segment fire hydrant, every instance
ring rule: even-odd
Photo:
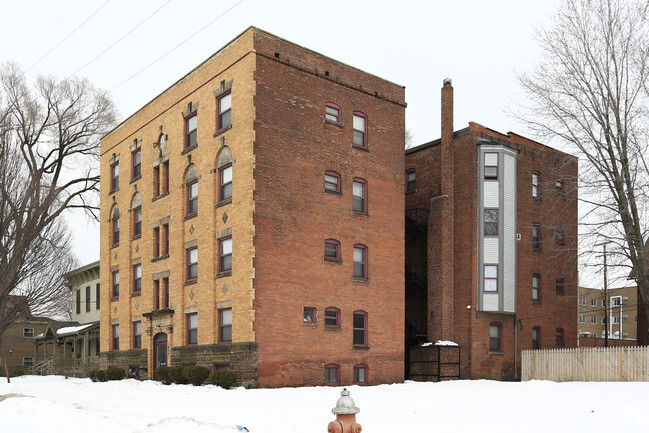
[[[337,400],[336,407],[332,409],[332,413],[336,415],[336,420],[329,423],[328,428],[328,433],[360,433],[362,429],[361,425],[356,423],[356,415],[360,410],[355,404],[354,400],[350,396],[350,394],[345,387],[341,393],[341,397]]]

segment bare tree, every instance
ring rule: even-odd
[[[538,134],[547,139],[559,139],[569,150],[579,155],[581,161],[579,185],[584,212],[582,233],[593,242],[604,242],[634,270],[645,309],[649,309],[649,266],[644,246],[647,232],[647,194],[649,190],[649,168],[646,161],[649,144],[648,78],[649,68],[649,3],[639,0],[564,0],[550,27],[536,33],[543,54],[542,61],[532,73],[519,76],[519,81],[531,100],[530,112],[521,118]]]
[[[61,297],[69,298],[69,290],[65,289],[62,274],[71,270],[76,264],[71,255],[68,236],[63,219],[66,210],[83,209],[97,219],[99,188],[98,160],[99,156],[99,138],[114,125],[116,117],[114,105],[107,96],[84,79],[58,80],[52,77],[39,77],[33,87],[28,86],[20,68],[13,64],[6,64],[0,70],[0,209],[0,308],[0,337],[13,322],[18,311],[24,311],[25,305],[13,305],[8,309],[10,295],[24,295],[14,298],[28,304],[34,315],[58,313],[62,302]]]

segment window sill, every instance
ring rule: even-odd
[[[488,355],[504,356],[504,352],[499,351],[497,352],[493,351],[489,351]]]
[[[342,332],[342,327],[338,326],[329,326],[325,325],[324,327],[323,325],[323,330],[329,332]]]
[[[358,278],[352,277],[351,281],[354,283],[370,284],[370,280],[365,278]]]
[[[232,275],[232,271],[225,271],[227,272],[216,273],[214,278],[216,279],[226,277],[228,277]]]
[[[368,218],[369,216],[369,214],[367,213],[355,211],[352,210],[351,213],[351,215],[355,217]]]
[[[329,262],[333,263],[340,264],[342,263],[342,259],[339,258],[323,257],[323,261],[325,262]]]
[[[111,249],[113,249],[119,247],[119,243],[114,243],[116,244],[112,244],[110,248]]]
[[[218,208],[232,203],[232,198],[228,198],[228,199],[223,200],[215,204],[214,208]]]
[[[330,194],[342,196],[342,192],[340,191],[334,190],[330,190],[325,188],[324,187],[323,192]]]
[[[313,328],[313,329],[317,328],[317,323],[305,321],[303,321],[302,324],[303,327]]]
[[[168,189],[167,191],[157,196],[152,199],[152,202],[156,201],[164,197],[169,195],[170,193],[170,191]]]
[[[141,295],[141,291],[137,291],[139,292],[135,292],[130,295],[131,298],[136,297],[142,296]]]
[[[541,196],[537,196],[539,197],[532,197],[530,198],[534,201],[540,202],[543,202],[543,197]]]
[[[541,300],[535,300],[533,299],[532,301],[532,305],[540,305],[542,304]]]
[[[131,239],[131,241],[136,240],[141,238],[141,234],[140,234],[133,236]]]
[[[195,284],[197,283],[197,279],[192,279],[194,280],[188,280],[184,282],[183,281],[183,286],[185,286]]]
[[[355,346],[354,344],[351,348],[351,350],[369,350],[370,348],[370,347],[366,345],[360,346],[362,345]]]
[[[156,262],[164,259],[169,258],[170,255],[167,252],[167,254],[151,259],[151,262]]]
[[[195,144],[189,147],[186,147],[181,153],[181,155],[185,155],[185,154],[190,152],[198,147],[198,143]]]
[[[110,300],[110,302],[117,301],[119,300],[119,296],[115,296],[117,297],[112,297]]]
[[[353,144],[352,144],[351,148],[366,152],[369,152],[368,146],[361,146]]]
[[[114,189],[110,191],[109,190],[109,195],[111,195],[115,193],[121,189],[118,187]]]
[[[195,213],[190,214],[185,216],[183,219],[185,221],[193,218],[197,216],[198,215],[196,211]]]
[[[231,129],[232,128],[232,124],[229,124],[229,125],[219,129],[213,135],[213,137],[216,137],[221,134]]]
[[[324,121],[325,124],[327,124],[341,128],[343,128],[343,124],[340,122],[336,122],[325,118]]]
[[[141,173],[140,175],[137,176],[133,178],[129,181],[129,184],[131,184],[141,179],[142,177]]]
[[[406,191],[406,195],[412,194],[417,192],[418,191],[415,187],[415,189],[409,190]]]

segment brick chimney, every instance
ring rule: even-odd
[[[454,160],[453,137],[453,89],[450,79],[445,79],[441,91],[441,132],[440,155],[440,196],[431,198],[429,218],[428,261],[429,278],[428,291],[428,337],[429,341],[446,340],[454,341]]]

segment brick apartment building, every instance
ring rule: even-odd
[[[609,346],[616,346],[622,343],[636,345],[638,333],[638,293],[637,286],[607,289],[608,309],[603,290],[583,287],[579,287],[578,306],[578,330],[580,346],[604,346],[605,330],[608,327]]]
[[[513,379],[515,375],[515,354],[525,349],[577,346],[577,328],[574,318],[577,313],[577,158],[511,132],[505,135],[472,122],[464,129],[453,132],[453,89],[450,80],[445,80],[442,90],[442,116],[441,139],[406,150],[406,346],[413,346],[422,341],[452,340],[460,345],[460,377],[465,378]]]
[[[399,382],[403,380],[404,316],[404,88],[251,27],[115,128],[101,141],[101,364],[146,369],[151,378],[157,365],[198,365],[236,370],[243,385],[266,387],[335,384]]]

